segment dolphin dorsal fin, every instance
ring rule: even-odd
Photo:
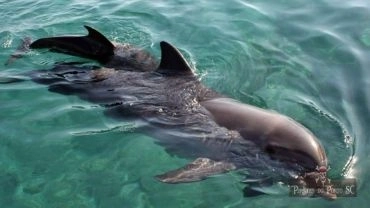
[[[87,37],[92,39],[103,45],[106,49],[107,50],[113,52],[114,50],[114,45],[102,34],[96,30],[91,27],[90,27],[86,25],[83,26],[87,29],[88,33]]]
[[[160,41],[161,53],[161,59],[157,72],[168,75],[187,74],[193,74],[191,67],[189,65],[183,56],[178,49],[177,49],[172,45],[167,42],[163,41],[161,43]]]

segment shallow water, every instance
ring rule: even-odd
[[[186,164],[187,160],[169,155],[148,136],[132,132],[135,124],[119,122],[104,116],[102,107],[81,100],[75,97],[56,94],[47,91],[47,87],[31,82],[0,84],[0,207],[7,207],[340,207],[365,207],[370,196],[370,181],[369,144],[370,96],[370,2],[363,0],[346,1],[332,0],[258,1],[254,0],[204,1],[187,0],[159,1],[118,0],[40,1],[0,1],[1,26],[0,31],[0,63],[5,63],[24,37],[38,38],[47,36],[70,34],[85,34],[82,24],[91,25],[116,42],[127,42],[146,48],[159,57],[159,41],[165,40],[180,48],[207,86],[244,102],[277,111],[290,116],[306,126],[319,137],[326,150],[330,163],[332,177],[353,177],[357,179],[358,197],[342,198],[332,202],[319,198],[294,198],[280,193],[249,198],[242,197],[241,177],[236,173],[225,174],[197,183],[174,185],[163,184],[156,181],[153,176]],[[14,76],[18,73],[47,67],[58,61],[75,61],[81,59],[64,55],[33,51],[8,66],[2,66],[0,72],[0,83],[6,77]]]

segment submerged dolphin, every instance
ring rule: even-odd
[[[247,169],[247,177],[254,179],[270,177],[283,181],[295,178],[308,187],[319,176],[328,171],[328,161],[324,149],[316,137],[307,129],[292,119],[278,113],[245,104],[217,93],[201,84],[180,52],[168,42],[160,42],[162,56],[159,65],[149,53],[128,45],[113,44],[104,36],[90,27],[85,26],[89,33],[85,36],[68,36],[44,38],[37,40],[29,46],[34,49],[48,48],[53,51],[65,53],[96,60],[104,67],[72,64],[58,64],[51,70],[33,70],[30,75],[35,82],[49,85],[50,91],[66,94],[76,95],[83,99],[105,106],[107,114],[119,118],[140,120],[142,124],[142,130],[156,138],[157,143],[165,147],[168,152],[184,157],[195,159],[191,163],[181,168],[156,176],[158,180],[167,183],[178,183],[198,181],[213,175],[237,169]],[[332,199],[336,197],[334,193],[326,192],[321,196]]]

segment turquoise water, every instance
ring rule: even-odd
[[[248,198],[242,196],[241,176],[236,173],[225,174],[197,183],[174,185],[163,184],[156,181],[153,176],[186,164],[188,160],[169,155],[148,136],[133,132],[134,124],[119,122],[103,115],[103,108],[71,96],[65,96],[48,92],[47,87],[31,82],[0,84],[0,207],[214,207],[366,207],[370,193],[370,145],[368,125],[370,121],[370,2],[363,0],[344,1],[334,0],[273,0],[230,0],[226,1],[196,0],[150,1],[128,0],[24,1],[18,0],[8,1],[0,0],[0,62],[4,63],[18,46],[22,38],[29,37],[36,39],[40,37],[69,34],[85,34],[82,25],[87,24],[99,30],[112,40],[119,42],[127,42],[146,48],[159,57],[159,41],[166,40],[177,46],[184,53],[206,85],[233,98],[265,108],[269,108],[290,116],[305,125],[319,137],[329,157],[332,177],[355,177],[358,183],[358,197],[329,201],[319,198],[293,198],[280,191],[274,194]],[[70,56],[32,51],[24,57],[0,69],[0,77],[14,76],[18,73],[47,67],[58,61],[74,61],[80,59]]]

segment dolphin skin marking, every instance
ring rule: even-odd
[[[320,175],[328,171],[328,161],[323,147],[315,136],[309,130],[290,118],[272,111],[245,104],[220,94],[202,85],[187,62],[179,51],[172,45],[164,41],[160,42],[161,52],[161,59],[158,64],[154,57],[143,50],[127,44],[112,43],[103,35],[91,27],[85,26],[89,34],[85,36],[66,36],[43,38],[36,40],[30,45],[30,49],[49,49],[54,52],[59,52],[95,60],[100,65],[91,65],[72,63],[57,64],[50,70],[33,70],[29,75],[35,82],[48,85],[50,91],[68,95],[75,95],[83,99],[106,107],[105,113],[119,119],[141,121],[140,130],[156,138],[156,142],[164,147],[169,153],[195,160],[186,166],[155,176],[158,180],[167,183],[179,183],[199,181],[205,179],[210,176],[238,169],[247,170],[246,178],[271,178],[277,181],[299,180],[301,184],[309,187],[312,181]],[[331,199],[337,198],[335,194],[327,192],[320,195],[326,198]]]

